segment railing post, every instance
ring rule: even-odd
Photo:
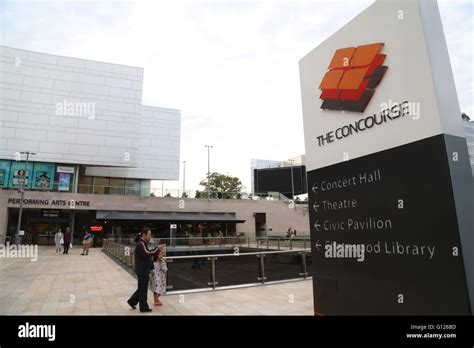
[[[290,236],[290,250],[292,250],[292,239]]]
[[[213,290],[214,290],[217,284],[218,284],[216,280],[215,263],[215,262],[217,259],[217,257],[208,257],[210,258],[206,258],[211,261],[211,275],[210,273],[211,278],[211,282],[208,282],[208,285],[211,285]]]
[[[265,274],[264,260],[266,255],[264,254],[259,254],[261,255],[256,255],[259,259],[259,263],[260,277],[257,277],[257,280],[261,280],[262,282],[262,284],[264,284],[266,279]]]
[[[166,289],[165,289],[166,291],[171,290],[173,289],[173,285],[171,283],[170,285],[169,278],[169,272],[166,272]],[[173,259],[165,259],[165,262],[168,263],[172,263],[173,261]]]
[[[267,235],[266,249],[268,250],[269,248],[269,239]]]
[[[304,251],[302,252],[300,252],[302,264],[302,273],[300,273],[300,276],[303,276],[304,279],[306,279],[308,274],[307,272],[306,265],[306,252]]]
[[[250,237],[247,237],[248,244],[248,248],[250,248]]]
[[[304,250],[305,248],[306,250],[306,239],[303,239]]]
[[[280,250],[280,239],[277,240],[278,246],[278,250]]]

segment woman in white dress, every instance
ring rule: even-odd
[[[163,257],[163,252],[159,247],[153,257],[154,267],[150,273],[150,279],[149,283],[150,289],[154,294],[155,306],[162,306],[163,304],[159,299],[160,295],[164,294],[166,291],[166,277],[167,267],[166,262]]]
[[[62,231],[61,233],[61,229],[58,229],[56,233],[54,238],[56,247],[56,254],[61,254],[61,244],[64,243],[63,238],[64,237]]]

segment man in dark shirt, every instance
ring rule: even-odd
[[[71,231],[70,227],[66,227],[63,237],[64,246],[64,250],[63,254],[68,254],[69,247],[71,242],[71,240],[72,234],[71,236]]]
[[[152,257],[156,252],[158,248],[149,251],[147,245],[151,238],[151,231],[148,229],[143,229],[139,234],[136,241],[135,252],[134,259],[135,257],[135,270],[138,280],[138,287],[137,289],[127,302],[134,310],[139,302],[140,312],[150,312],[153,311],[149,308],[147,300],[149,278],[149,274],[153,266],[153,262]]]

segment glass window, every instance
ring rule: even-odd
[[[90,176],[84,176],[80,175],[79,179],[78,190],[79,193],[92,193],[93,191],[93,180],[94,178]]]
[[[112,194],[124,195],[125,191],[125,179],[119,178],[110,178],[110,184],[109,193]]]
[[[126,186],[125,195],[129,195],[138,196],[140,193],[140,180],[138,179],[126,179]]]
[[[149,197],[151,192],[151,180],[141,180],[141,182],[140,195],[144,197]]]
[[[94,180],[94,193],[97,194],[108,194],[109,192],[109,178],[107,177],[95,177]]]

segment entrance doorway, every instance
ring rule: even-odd
[[[256,238],[260,238],[265,237],[267,236],[266,225],[266,213],[254,213],[255,221],[255,226]]]
[[[27,244],[50,245],[54,245],[54,233],[60,228],[64,230],[65,227],[70,225],[71,218],[71,214],[69,210],[53,209],[42,209],[24,208],[22,214],[22,221],[20,229],[26,231],[22,241]],[[17,208],[8,208],[8,221],[7,234],[13,241],[16,233],[19,211]]]

